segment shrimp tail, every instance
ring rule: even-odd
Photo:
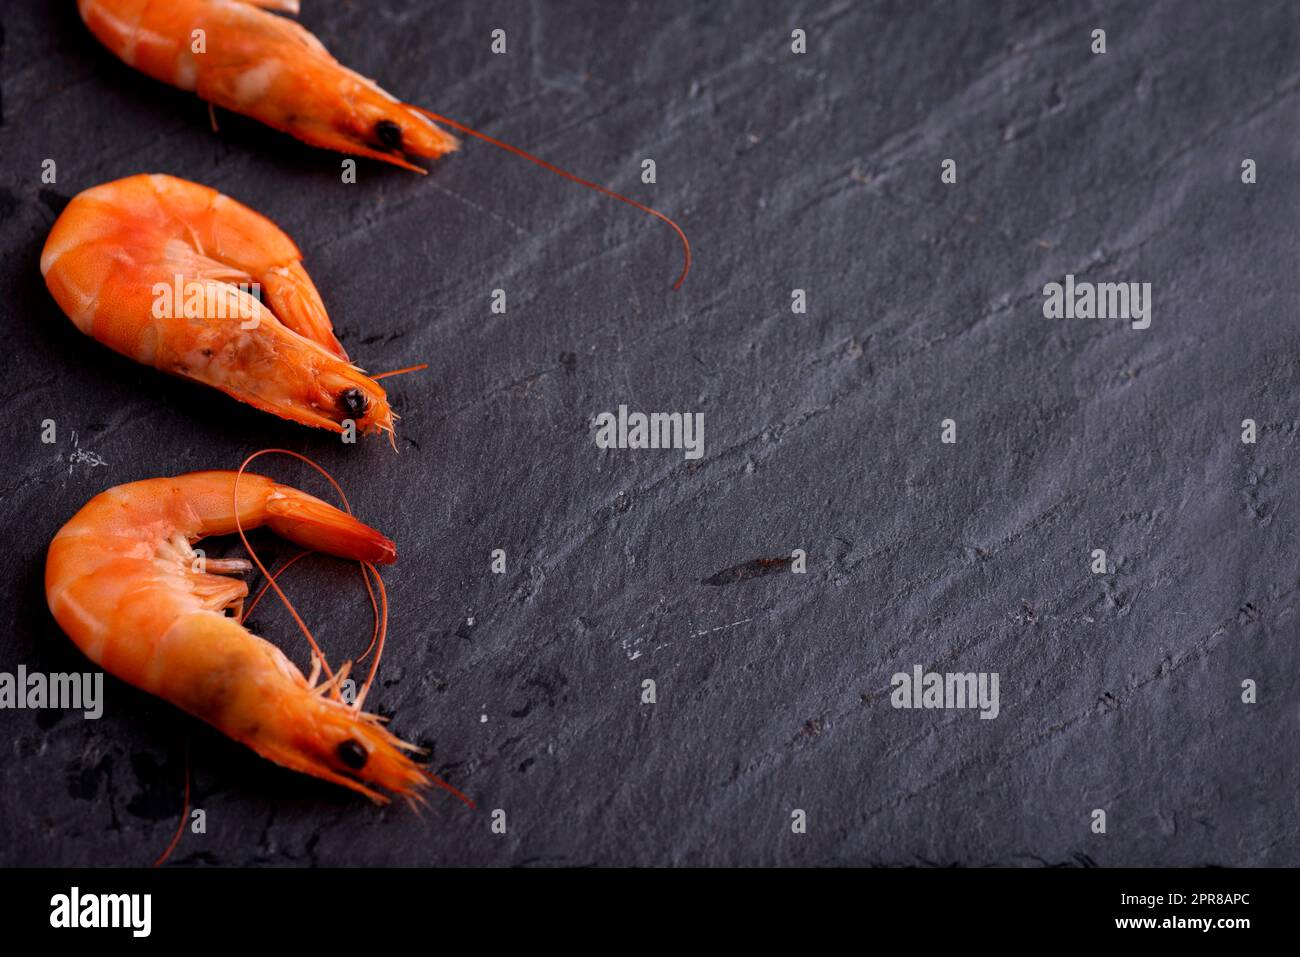
[[[391,565],[396,559],[396,545],[381,533],[327,503],[292,488],[279,485],[266,504],[267,523],[277,534],[304,547],[340,557]]]
[[[260,279],[265,290],[267,302],[276,318],[291,330],[315,342],[344,361],[349,361],[349,356],[333,331],[332,323],[314,284],[300,260],[269,269]]]

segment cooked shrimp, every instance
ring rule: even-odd
[[[318,683],[323,658],[315,655],[311,681],[276,647],[248,630],[225,610],[239,612],[249,589],[242,581],[226,576],[252,568],[246,560],[198,559],[192,545],[206,536],[228,534],[263,525],[308,548],[369,563],[392,563],[397,555],[392,541],[341,510],[297,489],[248,472],[210,471],[136,482],[112,488],[92,498],[53,538],[46,561],[46,593],[49,607],[62,629],[92,661],[122,680],[167,700],[279,765],[345,786],[383,804],[388,799],[377,787],[411,799],[430,783],[460,793],[427,773],[403,752],[417,750],[385,730],[379,717],[343,702],[339,689],[345,669]]]
[[[383,387],[351,364],[334,335],[327,312],[292,240],[264,216],[207,187],[168,175],[136,175],[91,188],[76,196],[56,220],[42,252],[41,269],[53,297],[81,331],[127,357],[169,373],[209,385],[258,408],[300,423],[341,432],[350,419],[361,432],[393,431],[393,416]],[[249,289],[260,289],[261,301]]]
[[[312,33],[293,21],[258,8],[296,14],[300,4],[295,0],[78,0],[79,13],[92,33],[122,61],[155,79],[194,93],[208,103],[250,117],[315,146],[365,156],[417,171],[411,159],[434,160],[458,148],[458,140],[426,117],[338,62]]]
[[[528,153],[449,118],[398,100],[374,83],[340,64],[313,34],[295,22],[267,11],[297,14],[299,0],[78,0],[79,13],[91,32],[122,61],[157,80],[194,93],[213,106],[246,115],[311,145],[375,159],[424,174],[412,160],[435,160],[459,148],[458,139],[437,126],[437,122],[497,146],[564,177],[652,215],[673,228],[683,245],[686,261],[674,288],[680,287],[691,267],[691,248],[683,230],[672,220],[654,209],[560,169]]]

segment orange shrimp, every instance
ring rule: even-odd
[[[374,83],[340,64],[314,34],[295,22],[267,11],[298,14],[299,0],[77,0],[81,17],[93,34],[120,59],[154,79],[194,93],[209,104],[251,117],[316,147],[367,157],[420,173],[426,172],[412,160],[435,160],[459,148],[459,141],[436,124],[440,123],[495,146],[661,220],[675,231],[684,248],[685,263],[673,289],[681,287],[691,267],[691,247],[682,227],[661,212],[566,171],[524,151],[449,118],[398,100]]]
[[[192,546],[201,539],[265,525],[304,547],[369,563],[393,563],[397,553],[391,540],[341,510],[297,489],[242,470],[201,472],[136,482],[112,488],[92,498],[53,538],[46,561],[46,593],[49,607],[62,629],[92,661],[126,682],[165,699],[282,766],[347,787],[383,804],[389,799],[378,787],[413,800],[428,785],[437,785],[470,802],[449,785],[427,773],[403,752],[418,750],[386,731],[380,717],[343,702],[339,689],[347,667],[318,682],[323,656],[314,653],[310,680],[278,648],[245,629],[239,617],[248,586],[226,575],[253,567],[240,559],[199,559]]]
[[[303,424],[343,432],[349,419],[360,432],[387,432],[392,440],[395,419],[382,386],[351,363],[334,335],[327,312],[292,240],[264,216],[208,187],[171,176],[142,174],[96,186],[77,195],[56,220],[41,254],[41,270],[53,297],[78,328],[113,350],[148,366],[211,386],[260,409]]]
[[[422,172],[410,159],[434,160],[458,148],[458,140],[426,117],[336,61],[315,35],[295,22],[259,8],[298,14],[299,0],[78,0],[79,14],[93,34],[121,60],[154,79],[194,93],[212,105],[245,115],[312,145],[371,158]]]

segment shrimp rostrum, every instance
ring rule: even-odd
[[[341,510],[299,490],[247,472],[211,471],[140,481],[112,488],[92,498],[53,538],[46,559],[46,595],[51,612],[64,631],[92,661],[124,681],[168,701],[284,767],[345,786],[383,804],[388,798],[379,788],[411,799],[430,783],[456,791],[427,773],[405,753],[416,749],[384,729],[380,718],[344,701],[338,692],[344,670],[327,681],[315,681],[321,658],[315,658],[311,681],[277,648],[249,631],[225,610],[239,611],[248,590],[244,582],[229,575],[251,568],[247,560],[197,558],[192,546],[201,538],[265,526],[309,549],[370,563],[393,563],[397,554],[391,540]]]
[[[171,374],[209,385],[260,409],[303,424],[343,433],[349,421],[361,432],[393,431],[393,418],[383,387],[352,364],[334,334],[328,314],[292,240],[263,215],[208,187],[171,176],[142,174],[92,187],[76,196],[58,217],[42,251],[40,267],[54,299],[80,330],[128,358]]]

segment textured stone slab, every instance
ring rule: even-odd
[[[359,514],[397,540],[391,641],[373,701],[482,812],[436,797],[427,813],[380,809],[274,767],[156,700],[110,678],[103,719],[0,710],[0,864],[120,864],[149,862],[176,827],[187,744],[208,833],[182,842],[175,864],[1297,864],[1297,461],[1300,12],[1292,2],[911,4],[308,2],[301,18],[344,61],[399,93],[654,204],[683,222],[698,255],[691,279],[671,293],[680,253],[667,228],[473,142],[424,178],[362,162],[357,185],[340,184],[340,159],[224,113],[216,136],[200,101],[135,74],[94,43],[67,2],[5,4],[0,89],[0,314],[5,328],[0,670],[78,671],[87,665],[47,614],[42,589],[44,547],[62,522],[98,490],[145,477],[235,464],[269,445],[310,453],[338,475]],[[372,371],[428,361],[429,372],[392,380],[401,454],[374,440],[349,447],[122,360],[78,334],[44,291],[38,251],[61,204],[84,187],[144,170],[203,181],[270,215],[298,241],[348,350]],[[353,570],[322,558],[293,571],[286,587],[336,659],[358,653],[370,631]],[[1153,327],[1042,317],[1042,287],[1065,276],[1153,284]],[[705,413],[705,455],[596,449],[591,420],[618,407]],[[1000,674],[1000,715],[890,708],[890,676],[915,667]],[[267,603],[254,625],[306,662],[288,615]],[[314,488],[310,472],[286,460],[275,474]],[[1091,549],[1106,548],[1114,572],[1090,574]],[[493,28],[507,30],[508,54],[489,54]],[[1240,183],[1241,159],[1257,160],[1258,184]],[[57,185],[39,182],[42,159],[58,161]],[[958,161],[957,185],[939,182],[942,159]],[[808,53],[790,53],[791,29],[807,30]],[[493,548],[507,551],[507,574],[489,574]],[[1107,30],[1108,53],[1089,52],[1092,29]],[[506,811],[508,834],[490,833],[490,810]],[[1258,421],[1258,443],[1241,444],[1242,419]],[[640,183],[642,159],[657,161],[657,185]],[[38,441],[45,418],[59,424],[57,445]],[[490,313],[494,288],[508,291],[507,314]],[[1094,808],[1107,811],[1107,835],[1089,831]],[[808,313],[791,314],[792,289],[806,290]],[[959,441],[940,444],[940,421],[952,418]],[[794,548],[807,552],[805,575],[786,567]],[[1245,678],[1258,682],[1258,704],[1240,702]],[[643,680],[655,680],[657,704],[640,704]],[[807,834],[791,833],[793,810],[807,812]]]

